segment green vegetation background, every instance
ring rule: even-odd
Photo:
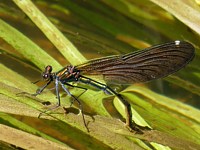
[[[199,30],[199,5],[193,1],[182,0],[169,2],[152,0],[154,3],[146,0],[142,1],[136,0],[104,0],[100,1],[86,0],[65,0],[67,1],[57,0],[48,1],[42,0],[36,0],[32,3],[28,0],[16,0],[10,1],[0,0],[0,33],[1,41],[0,53],[1,59],[0,70],[0,148],[17,149],[18,147],[26,149],[50,149],[162,149],[187,149],[192,148],[197,150],[200,146],[200,110],[199,112],[200,104],[199,97],[200,97],[199,40],[200,31]],[[56,98],[53,90],[47,90],[37,97],[32,97],[28,93],[34,93],[41,84],[35,85],[30,82],[40,79],[42,71],[46,65],[52,65],[55,71],[60,69],[67,64],[71,64],[75,65],[83,62],[89,59],[118,54],[126,53],[145,48],[149,46],[170,41],[177,40],[185,40],[193,44],[196,49],[196,55],[192,63],[179,72],[164,79],[145,84],[130,85],[129,87],[116,86],[129,101],[132,106],[133,116],[134,121],[141,125],[150,127],[155,130],[149,131],[144,131],[144,134],[137,134],[129,132],[124,126],[123,122],[118,120],[124,116],[124,108],[115,97],[106,95],[101,91],[88,90],[79,97],[83,104],[84,111],[90,132],[88,133],[83,124],[81,115],[77,115],[78,111],[76,104],[70,108],[70,98],[66,94],[62,93],[62,104],[70,113],[65,115],[63,109],[61,108],[47,115],[37,118],[38,114],[52,106],[45,106],[42,102],[48,101],[54,106],[56,102]],[[70,89],[72,93],[78,97],[83,91],[76,89]],[[16,93],[27,92],[26,94],[18,94]],[[156,5],[162,6],[166,11]]]

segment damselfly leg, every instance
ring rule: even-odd
[[[75,96],[70,93],[70,91],[64,86],[67,85],[73,87],[80,88],[86,90],[86,88],[78,87],[77,85],[77,87],[67,83],[65,83],[65,85],[60,81],[59,80],[59,79],[56,75],[55,77],[55,83],[56,97],[58,100],[57,104],[55,106],[48,109],[40,113],[38,117],[39,119],[41,116],[41,115],[49,111],[51,111],[58,108],[61,105],[60,100],[59,86],[60,84],[62,88],[67,94],[68,95],[73,99],[70,106],[71,108],[71,106],[74,102],[75,100],[78,104],[80,113],[81,113],[83,119],[84,125],[89,133],[89,130],[87,126],[83,112],[82,104],[81,103]],[[37,92],[34,94],[32,95],[36,96],[42,92],[51,82],[52,81],[48,81],[43,87],[36,91]]]

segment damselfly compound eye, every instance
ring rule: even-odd
[[[43,78],[46,79],[50,78],[49,77],[49,74],[43,74]]]

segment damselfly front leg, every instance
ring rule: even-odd
[[[43,92],[43,90],[53,81],[49,81],[42,87],[37,89],[36,93],[30,95],[35,96],[36,96]]]
[[[70,92],[65,86],[65,85],[73,87],[76,87],[68,83],[67,82],[69,78],[69,81],[71,76],[73,75],[77,75],[73,73],[72,70],[69,70],[69,72],[66,72],[70,74],[65,78],[62,81],[61,79],[62,75],[66,75],[65,71],[68,71],[68,70],[66,70],[63,72],[59,74],[60,73],[51,73],[52,69],[52,67],[51,66],[47,66],[44,71],[42,76],[44,77],[42,78],[48,82],[41,88],[38,89],[35,94],[32,95],[36,96],[38,95],[53,81],[55,81],[55,85],[56,97],[58,100],[57,104],[53,107],[50,108],[39,114],[38,118],[43,114],[47,112],[59,108],[61,104],[60,99],[59,86],[60,84],[62,88],[67,94],[68,95],[73,98],[73,100],[70,106],[70,108],[74,101],[76,101],[78,103],[80,112],[82,116],[84,122],[84,126],[85,126],[88,132],[90,132],[89,131],[86,124],[85,118],[83,113],[83,109],[80,101],[73,95]],[[86,90],[86,88],[79,87],[77,86],[77,88],[80,88]],[[74,76],[73,80],[77,80]]]
[[[68,89],[64,86],[64,84],[60,82],[60,84],[65,92],[70,96],[74,99],[72,100],[74,100],[78,103],[80,112],[82,116],[84,124],[84,125],[89,133],[89,130],[87,126],[83,112],[82,104],[81,103],[75,96],[70,93]]]

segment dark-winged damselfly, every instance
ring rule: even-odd
[[[70,65],[65,67],[57,72],[52,72],[52,66],[48,65],[42,75],[42,76],[46,83],[43,87],[39,88],[35,94],[35,96],[41,93],[51,82],[55,81],[55,89],[58,102],[55,108],[59,107],[60,103],[59,86],[78,103],[83,118],[84,124],[87,129],[86,122],[84,116],[82,112],[82,107],[81,103],[75,96],[71,94],[67,87],[68,86],[74,86],[69,83],[78,82],[90,85],[106,92],[107,93],[114,94],[125,105],[126,119],[126,125],[131,129],[135,130],[139,130],[136,123],[132,121],[132,117],[131,106],[128,101],[124,99],[121,95],[105,84],[101,83],[85,76],[90,75],[100,75],[106,83],[119,84],[130,84],[142,82],[146,82],[152,80],[165,77],[179,70],[185,66],[193,59],[195,50],[193,46],[189,43],[184,41],[177,41],[166,43],[141,50],[123,55],[117,55],[91,60],[87,62],[80,65],[74,66]],[[46,111],[53,109],[54,108],[50,108]]]

